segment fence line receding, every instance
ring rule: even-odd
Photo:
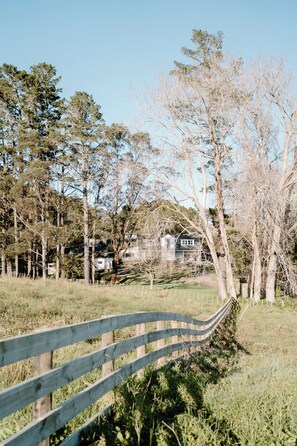
[[[171,312],[145,312],[116,315],[64,327],[43,330],[39,332],[5,339],[0,342],[0,367],[34,357],[36,376],[0,391],[0,420],[33,403],[33,420],[19,431],[2,442],[1,446],[21,446],[48,445],[50,436],[79,414],[121,383],[134,373],[155,362],[160,366],[177,357],[186,349],[193,351],[209,341],[216,328],[230,311],[234,301],[230,300],[207,320],[199,320]],[[52,368],[52,355],[55,350],[101,336],[101,348],[92,352],[71,360],[55,368]],[[98,380],[62,403],[58,407],[52,408],[52,393],[81,376],[98,369]],[[114,360],[134,350],[136,358],[114,370]],[[116,330],[135,326],[134,335],[127,338],[114,341]],[[62,443],[68,446],[78,444],[78,435],[73,434]],[[151,344],[149,353],[145,346]]]

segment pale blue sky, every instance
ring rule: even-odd
[[[291,67],[297,72],[297,0],[0,0],[0,49],[0,64],[9,63],[23,69],[28,69],[31,65],[41,62],[51,63],[57,68],[58,74],[62,76],[61,84],[65,97],[69,98],[76,91],[86,91],[92,94],[97,103],[101,105],[104,118],[108,122],[122,122],[128,125],[136,113],[137,109],[132,98],[134,94],[157,82],[159,75],[168,73],[172,67],[174,59],[180,60],[180,47],[189,45],[193,28],[202,29],[212,33],[223,30],[225,49],[246,60],[260,56],[280,56],[286,59]]]

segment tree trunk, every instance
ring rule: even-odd
[[[275,302],[275,289],[276,281],[277,261],[278,247],[279,249],[280,233],[281,233],[280,228],[275,224],[272,233],[272,237],[271,244],[269,249],[268,258],[267,270],[266,287],[266,301],[270,303]]]
[[[92,275],[91,280],[93,285],[95,282],[95,247],[93,243],[92,245],[91,262],[91,271]]]
[[[96,226],[95,215],[94,218],[92,232],[92,243],[91,262],[91,266],[92,278],[91,278],[93,285],[95,282],[95,274],[96,270],[95,265],[95,258],[96,240],[95,236],[96,234]]]
[[[251,285],[252,295],[253,298],[256,303],[260,301],[261,296],[262,280],[262,267],[259,246],[256,231],[256,227],[255,225],[252,237],[253,253],[253,277]]]
[[[17,246],[18,239],[18,235],[17,218],[17,212],[15,206],[14,209],[14,235],[15,243]],[[15,276],[18,277],[19,275],[19,256],[17,255],[15,255]]]
[[[30,249],[27,256],[27,276],[30,277],[32,276],[32,258],[31,247]]]
[[[83,221],[84,243],[84,277],[85,283],[89,284],[90,280],[90,268],[89,247],[89,212],[88,208],[87,191],[87,183],[85,180],[83,188]]]
[[[66,276],[65,270],[63,264],[63,260],[65,253],[65,246],[63,245],[61,245],[61,279],[64,280],[65,280]]]
[[[6,274],[6,258],[5,254],[2,254],[1,257],[1,262],[2,271],[1,273],[3,278]]]
[[[149,276],[150,280],[150,290],[153,291],[154,283],[154,273],[150,272]]]
[[[12,262],[10,258],[7,258],[7,275],[8,277],[12,277],[13,276],[12,267]]]
[[[35,244],[33,246],[34,259],[33,268],[33,276],[32,274],[33,279],[37,279],[35,278],[39,276],[39,265],[38,267],[39,261],[39,251]]]
[[[65,187],[65,169],[63,165],[61,167],[61,201],[59,201],[59,207],[58,211],[59,215],[59,226],[62,227],[64,226],[64,207]],[[60,256],[59,266],[60,270],[60,276],[62,280],[65,280],[66,275],[65,272],[63,265],[63,258],[65,254],[65,248],[64,243],[60,244],[60,248],[59,252]]]
[[[214,131],[212,131],[212,135],[214,139],[215,149],[215,155],[214,160],[216,183],[217,212],[219,224],[220,238],[224,251],[225,257],[226,273],[227,291],[235,300],[237,297],[234,282],[231,257],[226,230],[226,225],[224,215],[223,187],[222,182],[222,171],[220,149],[216,141]]]
[[[41,239],[42,245],[42,276],[43,280],[45,280],[47,276],[47,264],[46,260],[47,254],[47,240],[43,232],[42,235]]]
[[[59,280],[60,274],[60,246],[61,245],[57,244],[56,249],[56,267],[55,276],[56,280]]]
[[[215,245],[212,234],[211,229],[210,229],[205,215],[205,221],[203,221],[205,228],[205,232],[208,248],[209,248],[216,276],[218,285],[220,298],[225,301],[228,297],[228,296],[226,288],[225,278],[222,270],[216,250]]]
[[[111,284],[114,285],[116,284],[117,280],[118,273],[119,267],[119,250],[117,249],[115,250],[114,251],[114,257],[112,265],[113,267],[111,279]]]

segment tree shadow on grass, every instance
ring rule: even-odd
[[[107,417],[100,420],[97,431],[86,432],[81,436],[80,444],[86,446],[116,446],[121,445],[132,446],[137,445],[141,446],[178,445],[188,446],[211,445],[240,445],[240,440],[230,427],[226,419],[218,418],[205,404],[203,395],[207,384],[215,384],[224,377],[235,371],[239,352],[249,353],[236,341],[236,323],[239,306],[234,304],[232,310],[216,331],[211,341],[197,353],[193,355],[188,354],[179,362],[171,367],[165,367],[158,370],[147,369],[143,377],[133,376],[115,390],[115,401]]]

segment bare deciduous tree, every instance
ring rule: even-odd
[[[188,221],[190,227],[204,237],[210,250],[218,282],[221,298],[226,299],[228,294],[236,298],[232,266],[232,260],[229,247],[224,212],[224,176],[226,167],[230,161],[231,153],[230,145],[237,104],[243,99],[237,83],[241,65],[237,60],[225,60],[222,51],[222,34],[216,36],[200,31],[194,31],[192,40],[196,47],[192,50],[183,48],[182,53],[190,58],[192,65],[177,63],[172,77],[161,82],[160,87],[154,98],[154,102],[160,104],[156,119],[162,128],[162,133],[159,137],[160,159],[155,171],[156,178],[170,189],[171,195],[176,201],[184,200],[198,211],[199,218],[194,221]],[[220,242],[224,259],[223,269],[219,259],[215,239],[214,228],[211,224],[208,213],[208,208],[213,202],[216,206],[219,225],[216,236]]]
[[[268,302],[274,302],[275,298],[276,277],[278,265],[288,263],[284,261],[283,241],[286,236],[286,228],[288,211],[291,207],[293,190],[296,190],[296,144],[297,104],[292,79],[287,75],[282,62],[272,61],[268,65],[261,61],[251,70],[244,72],[243,89],[247,92],[245,104],[238,112],[237,133],[239,166],[236,185],[233,189],[233,204],[237,202],[236,218],[239,218],[243,227],[248,228],[249,237],[253,251],[252,281],[251,285],[253,298],[258,302],[261,292],[265,295]],[[293,273],[293,269],[285,267],[285,271]]]

